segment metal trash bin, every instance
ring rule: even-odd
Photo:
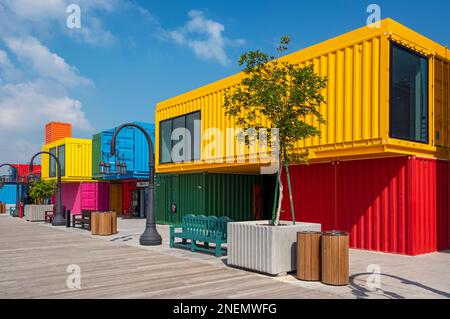
[[[344,286],[349,284],[349,237],[347,232],[339,231],[330,231],[328,232],[323,232],[321,238],[321,281],[325,284],[337,286]]]
[[[320,248],[321,232],[304,231],[297,233],[297,279],[307,281],[320,281]]]

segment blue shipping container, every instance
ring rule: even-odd
[[[92,154],[93,158],[92,165],[92,174],[94,179],[107,180],[139,179],[148,178],[149,173],[148,168],[149,158],[147,141],[143,133],[139,130],[135,128],[124,128],[119,134],[117,140],[116,149],[118,153],[120,161],[125,161],[127,168],[127,174],[119,174],[115,173],[116,169],[116,157],[110,155],[110,146],[111,140],[116,128],[112,128],[93,135],[93,149]],[[145,128],[150,135],[153,143],[155,142],[155,128],[154,124],[138,122],[132,122]],[[110,163],[112,173],[107,175],[100,173],[100,165],[101,161]]]
[[[2,202],[8,204],[16,204],[16,185],[14,184],[10,184],[6,185],[2,185],[4,186],[0,188],[0,202]]]

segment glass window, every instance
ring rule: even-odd
[[[52,177],[56,177],[56,163],[55,159],[51,156],[49,155],[50,158],[49,163],[49,177],[54,178]],[[56,148],[52,148],[48,151],[52,154],[56,156]]]
[[[58,147],[58,159],[60,163],[61,167],[61,175],[62,177],[65,176],[65,145],[62,145]]]
[[[173,161],[171,154],[175,144],[180,151],[180,155],[185,161],[200,160],[201,136],[201,119],[200,112],[196,112],[181,116],[160,122],[160,163],[172,163]],[[188,130],[190,134],[190,143],[186,143],[187,134],[178,135],[178,137],[173,140],[171,139],[173,131],[178,128],[183,128]],[[190,146],[190,150],[186,149]],[[182,153],[186,150],[186,154]]]
[[[191,138],[191,152],[190,156],[185,160],[200,160],[201,138],[201,133],[200,135],[201,130],[200,123],[201,118],[200,117],[200,112],[198,112],[187,115],[186,122],[186,127],[189,132],[190,132]]]
[[[396,44],[392,44],[391,51],[391,86],[390,109],[390,137],[420,142],[423,143],[428,143],[428,62],[427,58],[413,52]]]
[[[171,140],[172,124],[171,120],[166,121],[160,122],[160,128],[159,126],[160,132],[160,163],[170,163],[171,161],[171,154],[172,144]]]

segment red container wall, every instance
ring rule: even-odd
[[[124,181],[122,184],[122,210],[124,214],[128,214],[131,212],[132,206],[132,196],[134,189],[135,191],[137,187],[137,183],[134,179],[133,181]]]
[[[24,182],[27,183],[28,183],[29,168],[29,164],[13,164],[13,166],[17,168],[20,181],[24,176]],[[39,165],[33,165],[33,174],[36,175],[40,175],[41,173],[41,166]]]
[[[291,166],[290,170],[296,214],[296,219],[300,221],[321,223],[323,230],[339,229],[350,232],[350,246],[354,248],[404,254],[416,255],[449,248],[449,162],[429,159],[416,159],[405,157],[355,161],[313,165]],[[287,185],[284,194],[282,219],[291,220]]]

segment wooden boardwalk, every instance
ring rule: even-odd
[[[169,255],[120,243],[101,240],[80,234],[67,232],[22,221],[0,215],[0,298],[177,298],[309,298],[339,298],[336,294],[298,286],[271,278],[240,270]],[[67,289],[66,280],[70,274],[66,272],[67,265],[78,264],[81,269],[81,289]]]

